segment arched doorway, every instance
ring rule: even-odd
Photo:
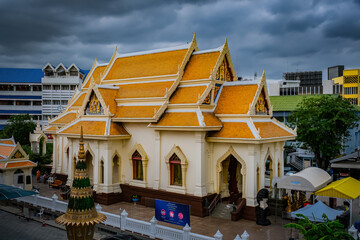
[[[272,188],[273,172],[273,162],[270,156],[268,156],[265,162],[265,168],[264,177],[265,181],[264,186],[267,188]]]
[[[93,157],[89,151],[87,151],[86,154],[86,163],[88,170],[88,172],[90,180],[91,185],[93,185]]]
[[[112,180],[112,184],[119,183],[120,183],[120,175],[121,177],[120,170],[120,160],[118,156],[119,155],[115,155],[113,158],[113,164],[112,162],[113,169]]]
[[[102,159],[100,162],[100,177],[99,175],[100,184],[103,184],[104,182],[104,163]]]
[[[236,199],[243,197],[244,184],[243,182],[242,165],[231,153],[229,156],[224,159],[221,163],[221,167],[222,171],[220,173],[220,191],[222,198],[229,198],[230,201],[236,201]]]

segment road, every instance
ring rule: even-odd
[[[50,240],[48,239],[55,240],[63,240],[67,239],[66,231],[47,225],[43,228],[41,223],[36,221],[30,220],[28,221],[24,219],[19,219],[19,217],[13,214],[0,210],[0,226],[1,240]]]

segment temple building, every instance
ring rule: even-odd
[[[53,134],[54,140],[53,171],[57,177],[66,180],[69,185],[74,176],[80,128],[84,129],[86,161],[96,201],[105,204],[110,204],[120,201],[131,201],[132,195],[137,195],[141,204],[153,207],[155,199],[168,200],[191,205],[191,215],[206,216],[208,212],[208,205],[215,197],[245,198],[247,202],[243,217],[254,220],[257,191],[265,186],[265,170],[269,173],[270,183],[273,177],[283,175],[283,148],[286,141],[296,138],[295,132],[272,117],[272,110],[266,85],[264,72],[259,83],[238,81],[230,55],[227,41],[219,48],[199,51],[195,36],[189,44],[172,48],[125,54],[119,54],[116,49],[108,64],[100,64],[96,61],[82,85],[81,89],[77,89],[63,112],[58,116],[50,120],[45,132]]]

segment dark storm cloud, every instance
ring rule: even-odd
[[[89,69],[94,59],[98,58],[101,62],[108,62],[117,45],[120,53],[172,46],[191,41],[192,36],[195,31],[200,49],[213,48],[222,45],[227,36],[235,68],[241,76],[251,76],[255,71],[260,72],[265,69],[269,78],[280,79],[283,71],[308,70],[323,70],[332,65],[343,64],[347,67],[358,67],[358,61],[360,33],[360,1],[337,1],[333,0],[313,1],[309,0],[299,1],[271,0],[247,1],[227,0],[215,1],[185,1],[143,0],[121,1],[117,0],[95,1],[76,0],[70,1],[26,0],[1,0],[0,5],[0,28],[2,33],[0,39],[0,67],[41,67],[48,62],[55,64],[62,62],[68,65],[74,63],[85,69]]]

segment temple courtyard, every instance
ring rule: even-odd
[[[238,221],[233,221],[215,216],[202,217],[191,216],[190,222],[191,224],[191,232],[208,236],[214,236],[218,229],[223,235],[223,240],[233,240],[237,234],[241,235],[246,230],[250,236],[250,239],[289,239],[292,230],[282,227],[290,221],[280,217],[268,216],[272,224],[268,226],[262,226],[256,225],[255,221],[251,221],[242,219]],[[30,233],[36,237],[31,239],[49,239],[48,233],[51,233],[51,239],[65,239],[66,235],[65,229],[61,226],[55,223],[55,216],[45,214],[45,220],[46,226],[44,227],[39,217],[31,214],[32,220],[27,221],[14,215],[22,215],[21,207],[16,207],[2,203],[0,206],[0,215],[8,214],[13,215],[7,219],[13,224],[0,224],[0,231],[10,234],[12,228],[17,229],[20,227]],[[107,206],[102,204],[102,211],[118,214],[125,209],[128,213],[128,217],[148,222],[155,214],[155,209],[137,204],[137,205],[126,202],[120,202]],[[46,184],[40,183],[35,183],[40,189],[40,195],[51,198],[55,193],[61,201],[60,190],[51,188]],[[94,239],[99,239],[121,231],[112,227],[109,231],[99,230],[94,234]],[[182,226],[175,225],[162,222],[158,222],[158,224],[182,230]],[[293,228],[292,235],[295,239],[299,239],[299,233]],[[8,239],[14,239],[10,235]],[[4,226],[7,226],[5,230]],[[20,239],[25,239],[21,237]]]

